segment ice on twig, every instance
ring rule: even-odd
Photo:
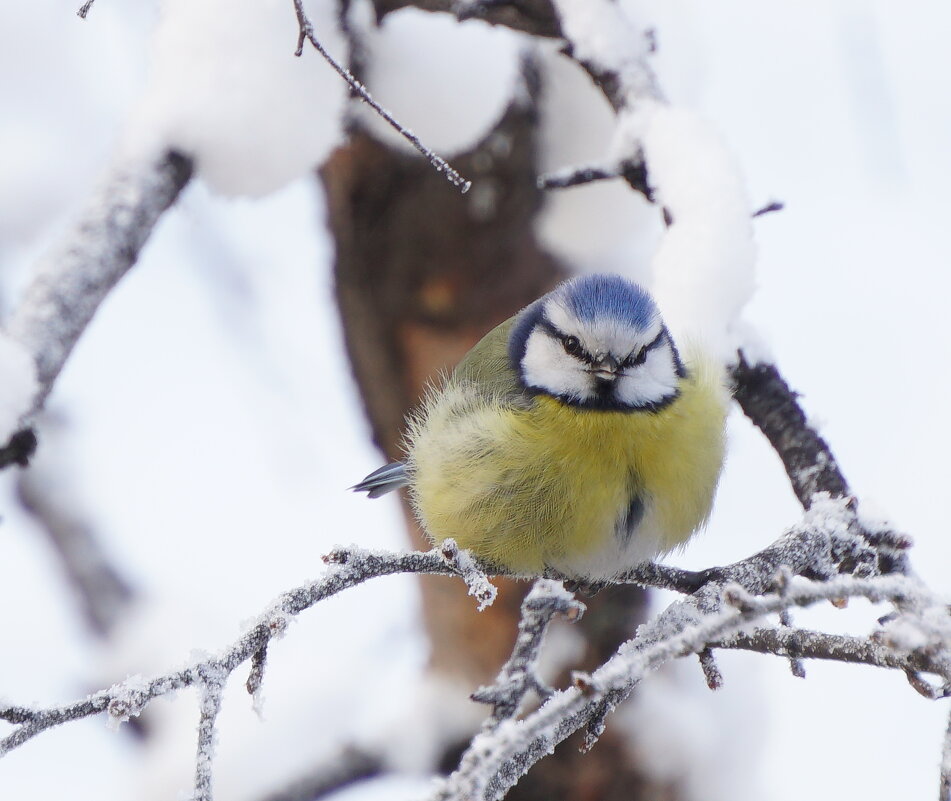
[[[468,594],[474,597],[478,603],[477,611],[482,611],[493,603],[497,594],[497,588],[491,583],[470,552],[459,548],[454,539],[446,538],[439,546],[442,557],[455,570],[465,583],[468,589]]]

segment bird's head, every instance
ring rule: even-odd
[[[680,379],[686,374],[678,352],[653,300],[641,287],[619,276],[587,275],[566,281],[521,312],[512,330],[509,341],[510,359],[526,389],[552,396],[569,405],[606,410],[658,410],[678,396]]]

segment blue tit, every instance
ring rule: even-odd
[[[642,287],[615,275],[586,275],[565,282],[486,334],[467,354],[441,387],[429,391],[419,411],[409,418],[405,461],[380,468],[353,488],[374,497],[405,485],[421,525],[434,544],[450,537],[489,563],[519,574],[541,574],[547,569],[582,582],[612,580],[629,568],[684,544],[709,516],[724,457],[724,426],[729,400],[721,369],[695,352],[681,357],[653,299]]]

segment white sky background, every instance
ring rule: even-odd
[[[330,246],[318,228],[323,202],[312,184],[301,180],[259,200],[228,200],[194,184],[155,232],[141,260],[106,303],[69,362],[50,404],[70,422],[61,441],[46,440],[110,552],[144,597],[121,645],[107,651],[88,638],[46,545],[10,499],[11,474],[0,476],[0,622],[4,635],[0,693],[18,703],[66,701],[134,672],[150,674],[177,666],[195,649],[214,650],[228,643],[279,592],[320,574],[320,555],[339,541],[386,548],[403,544],[395,504],[353,497],[343,489],[377,465],[346,365],[331,299]],[[947,325],[951,109],[948,99],[950,9],[935,3],[758,3],[630,2],[655,21],[660,48],[654,62],[667,97],[702,114],[718,128],[744,172],[753,204],[782,199],[787,210],[757,220],[758,289],[746,315],[819,422],[854,489],[916,539],[913,562],[930,585],[947,592],[949,549],[943,503],[951,438],[943,417],[951,395]],[[847,666],[809,664],[807,681],[793,680],[782,660],[737,655],[721,660],[728,688],[716,696],[697,690],[702,678],[692,664],[653,685],[667,703],[639,702],[617,724],[649,726],[659,759],[667,739],[692,730],[686,754],[748,772],[752,780],[725,781],[724,797],[766,799],[861,797],[867,800],[934,797],[946,705],[919,699],[900,675]],[[0,298],[6,311],[31,265],[106,166],[146,79],[146,47],[155,11],[99,0],[84,24],[69,3],[35,0],[0,10]],[[397,688],[414,675],[426,654],[416,626],[412,578],[381,579],[302,616],[272,652],[264,686],[265,723],[258,721],[240,687],[243,671],[225,700],[216,783],[221,798],[254,799],[325,752],[338,736],[382,736],[400,715]],[[96,718],[46,733],[0,762],[0,797],[38,799],[174,798],[190,784],[197,710],[191,692],[154,705],[153,722],[164,734],[151,757]],[[774,539],[799,511],[775,457],[737,414],[728,466],[712,526],[674,561],[696,568],[740,558]],[[630,268],[649,259],[631,193],[617,186],[559,194],[542,229],[551,243],[591,267]],[[604,155],[611,129],[557,109],[583,81],[566,65],[552,94],[549,167]],[[857,608],[797,615],[812,625],[838,626],[874,617]],[[410,101],[403,117],[425,137],[426,122]],[[508,80],[501,68],[485,75],[487,82]],[[294,17],[290,1],[273,10]]]

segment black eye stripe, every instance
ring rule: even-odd
[[[662,328],[657,335],[643,350],[647,352],[659,346],[664,341],[666,333],[666,329]]]
[[[576,358],[589,363],[593,363],[593,357],[586,351],[578,338],[572,335],[567,335],[562,332],[545,317],[538,321],[538,326],[544,330],[553,338],[560,342],[565,349],[565,351]],[[569,350],[568,342],[578,343]]]
[[[577,358],[588,363],[593,363],[594,359],[583,347],[577,337],[565,334],[561,331],[547,318],[543,317],[538,320],[537,325],[555,339],[561,342],[566,351]],[[645,363],[648,353],[663,344],[667,336],[666,328],[662,328],[653,340],[635,352],[630,353],[622,363],[624,367],[636,366]],[[570,349],[565,345],[569,340],[577,342],[578,350]]]
[[[649,343],[638,350],[630,353],[623,363],[626,366],[636,366],[644,363],[650,351],[656,348],[662,344],[665,338],[666,330],[662,328],[657,336]]]

